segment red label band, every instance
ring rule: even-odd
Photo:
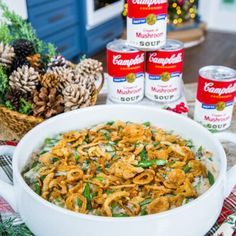
[[[170,72],[168,73],[178,72],[182,73],[183,67],[183,63],[184,51],[185,50],[181,49],[180,50],[172,52],[157,51],[155,52],[148,52],[147,55],[146,67],[147,73],[154,75],[159,75],[164,72]]]
[[[200,76],[198,82],[197,99],[201,102],[207,104],[215,104],[219,102],[229,102],[234,101],[234,99],[236,95],[236,79],[235,77],[235,81],[227,82],[211,81],[213,80],[206,79]]]
[[[127,52],[116,52],[108,50],[107,51],[107,70],[109,75],[113,77],[123,77],[131,73],[140,73],[140,72],[144,73],[144,63],[145,59],[144,52],[129,53]]]
[[[167,14],[167,0],[128,0],[128,17],[131,18],[145,18],[150,14],[158,15],[163,14]]]

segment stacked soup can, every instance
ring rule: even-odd
[[[178,41],[166,39],[167,33],[167,0],[128,0],[127,33],[127,40],[117,40],[112,42],[107,45],[107,59],[109,79],[108,81],[109,93],[109,99],[116,103],[136,103],[142,100],[144,95],[151,100],[162,103],[168,103],[177,100],[181,95],[181,84],[183,65],[183,44]]]
[[[222,66],[207,66],[199,69],[199,76],[197,94],[196,100],[195,107],[194,119],[210,130],[213,131],[222,131],[230,127],[232,119],[234,105],[234,101],[236,96],[236,71],[230,68]]]
[[[108,85],[109,90],[108,97],[112,102],[119,103],[136,103],[141,101],[144,97],[161,104],[168,104],[177,100],[182,96],[182,81],[183,67],[184,47],[182,42],[175,40],[171,40],[167,39],[167,0],[128,0],[127,31],[127,40],[115,40],[107,45]],[[229,127],[231,123],[234,100],[236,93],[236,72],[232,69],[219,66],[209,66],[202,68],[199,72],[199,80],[194,119],[208,128],[212,130],[220,131]]]

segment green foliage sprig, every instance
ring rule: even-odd
[[[6,41],[8,42],[12,40],[22,39],[26,39],[32,42],[33,42],[36,52],[36,53],[40,54],[47,64],[50,58],[56,55],[56,49],[54,45],[50,43],[47,43],[39,39],[34,29],[30,23],[26,22],[23,18],[12,11],[10,11],[6,4],[1,1],[3,0],[0,0],[0,8],[3,12],[2,15],[9,24],[9,26],[7,26],[8,30],[6,29],[6,25],[3,27],[4,31],[0,33],[1,38]],[[11,36],[9,36],[9,31],[10,33]],[[47,55],[47,57],[44,56]],[[7,38],[10,37],[12,38]]]
[[[25,98],[21,98],[20,101],[20,105],[19,112],[23,114],[29,115],[32,111],[32,104],[24,99]]]
[[[4,68],[2,67],[0,67],[0,103],[2,103],[3,102],[5,93],[8,87],[8,77],[6,72]]]
[[[15,225],[14,224],[14,219],[8,219],[10,220],[6,220],[0,223],[0,235],[18,236],[33,236],[33,235],[30,231],[25,224]]]
[[[12,36],[9,29],[7,25],[3,23],[1,23],[0,26],[0,41],[4,43],[5,45],[10,43],[12,40]]]
[[[12,110],[14,110],[14,108],[10,101],[5,101],[4,106],[9,109]]]

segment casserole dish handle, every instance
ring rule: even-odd
[[[1,196],[10,204],[12,208],[16,211],[16,201],[15,196],[14,189],[13,185],[8,182],[8,183],[2,180],[1,179],[2,176],[0,175],[0,196]],[[15,148],[15,147],[7,145],[3,146],[0,146],[0,156],[3,155],[11,156],[12,158]],[[5,163],[0,162],[0,164],[4,165]],[[0,167],[0,170],[1,172],[3,168]]]
[[[236,165],[235,165],[230,169],[228,171],[227,176],[225,182],[226,182],[225,187],[225,198],[229,196],[236,184]],[[227,132],[222,132],[224,133],[215,133],[214,135],[222,142],[227,141],[236,144],[236,134],[231,133]]]

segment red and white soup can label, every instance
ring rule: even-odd
[[[236,74],[235,70],[226,67],[220,66],[209,66],[201,69],[199,78],[198,82],[198,86],[196,102],[195,106],[194,119],[210,130],[215,131],[221,131],[227,129],[231,124],[233,111],[234,101],[236,94]]]
[[[152,52],[147,52],[146,69],[145,96],[151,100],[163,103],[171,102],[177,100],[181,95],[182,85],[183,63],[184,52],[183,45],[181,42],[174,40],[168,40],[166,45],[159,50]]]
[[[168,6],[167,0],[127,0],[128,5],[127,26],[127,40],[129,44],[138,48],[142,50],[149,51],[158,49],[166,43],[167,29],[167,4]]]
[[[144,76],[145,56],[144,52],[142,52],[131,46],[129,46],[125,40],[117,40],[112,42],[107,45],[107,58],[108,76],[108,95],[109,99],[116,103],[136,103],[142,100],[144,96]]]

